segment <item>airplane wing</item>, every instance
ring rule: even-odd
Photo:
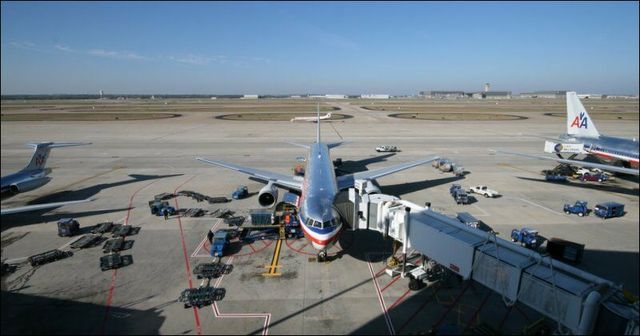
[[[32,205],[20,207],[10,208],[4,208],[0,210],[0,215],[5,215],[17,213],[33,211],[45,209],[58,207],[66,205],[81,203],[89,202],[95,199],[86,199],[84,200],[72,201],[41,204]]]
[[[210,160],[198,157],[196,160],[206,163],[226,168],[237,171],[267,182],[272,182],[277,185],[288,188],[300,191],[302,187],[302,182],[294,179],[294,177],[282,174],[270,172],[252,168],[240,166],[234,164],[216,160]]]
[[[440,158],[438,156],[434,156],[434,157],[418,160],[402,164],[389,167],[366,171],[338,177],[337,179],[338,189],[345,189],[353,186],[355,180],[360,179],[374,179],[408,169],[417,166],[425,164]]]
[[[634,169],[614,166],[612,165],[595,163],[573,160],[564,159],[542,156],[533,155],[511,152],[496,150],[496,152],[501,153],[531,158],[541,160],[546,160],[575,165],[578,166],[596,168],[606,171],[615,172],[634,175],[639,175],[639,169]]]

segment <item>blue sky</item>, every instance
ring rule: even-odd
[[[639,7],[637,2],[543,2],[521,3],[489,2],[404,3],[372,2],[341,3],[325,2],[194,2],[190,3],[158,2],[1,2],[1,94],[97,93],[101,89],[107,93],[228,94],[332,93],[341,94],[379,93],[414,94],[423,90],[481,90],[484,83],[489,82],[494,90],[510,90],[516,93],[537,90],[575,90],[582,93],[637,94],[639,90]]]

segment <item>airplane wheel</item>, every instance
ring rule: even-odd
[[[485,199],[486,198],[489,198],[489,195],[488,194],[484,194]]]

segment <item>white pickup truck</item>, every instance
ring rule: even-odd
[[[480,194],[488,198],[490,197],[492,198],[500,196],[499,192],[496,191],[488,188],[487,186],[482,185],[478,185],[476,186],[472,186],[469,191],[472,193],[475,193]]]

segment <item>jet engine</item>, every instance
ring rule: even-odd
[[[272,183],[274,182],[269,182],[266,186],[261,189],[259,193],[258,200],[259,204],[263,207],[272,207],[275,203],[278,198],[278,191],[277,187]]]
[[[364,189],[365,193],[368,194],[377,194],[381,193],[381,191],[376,182],[372,180],[369,180]]]
[[[49,177],[40,177],[26,180],[11,184],[10,189],[11,193],[16,194],[23,192],[33,190],[42,186],[49,182],[52,179]]]

